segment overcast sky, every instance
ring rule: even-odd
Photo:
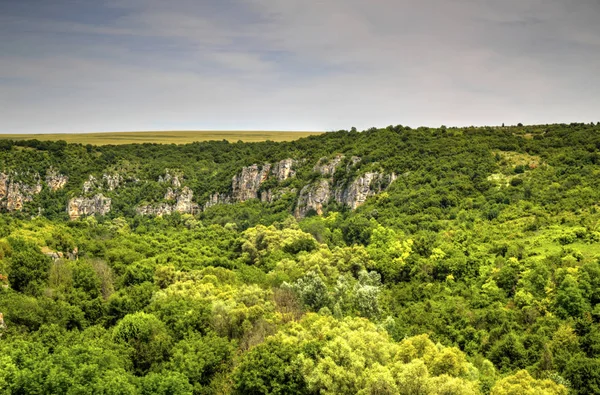
[[[80,132],[85,131],[237,129],[260,130],[333,130],[398,124],[414,126],[467,125],[600,121],[600,0],[103,0],[0,0],[0,133]]]

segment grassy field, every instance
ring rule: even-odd
[[[240,140],[246,142],[256,142],[269,140],[274,141],[290,141],[309,136],[321,134],[323,132],[310,132],[300,131],[296,132],[258,131],[154,131],[150,132],[116,132],[94,133],[68,134],[0,134],[0,139],[26,140],[35,139],[49,141],[63,140],[70,143],[76,143],[97,145],[143,143],[178,144],[182,144],[200,141],[221,140],[227,140],[231,142],[236,142]]]

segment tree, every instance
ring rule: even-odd
[[[596,394],[600,393],[600,361],[595,358],[589,358],[582,356],[577,356],[570,360],[566,367],[564,374],[566,379],[570,381],[573,389],[575,390],[577,394]]]
[[[41,288],[47,281],[51,262],[50,258],[41,253],[37,245],[22,239],[15,239],[11,238],[9,241],[12,251],[9,262],[9,281],[10,285],[14,290],[31,294],[37,294]]]
[[[202,386],[208,384],[213,375],[221,370],[225,370],[231,359],[234,351],[234,344],[232,344],[225,338],[219,337],[214,334],[210,334],[206,336],[201,336],[198,334],[191,334],[184,339],[176,344],[172,351],[172,357],[169,365],[172,370],[182,373],[194,385]]]
[[[157,373],[152,372],[142,378],[140,395],[193,395],[193,386],[188,382],[188,378],[183,374],[176,372],[165,371],[167,372]]]
[[[268,340],[257,346],[242,356],[239,364],[233,372],[234,390],[239,394],[246,394],[250,395],[261,394],[307,394],[306,384],[302,375],[301,368],[296,359],[299,350],[291,344],[285,344],[272,340]]]
[[[567,388],[548,379],[544,380],[537,380],[531,377],[529,373],[525,370],[519,370],[516,374],[508,376],[498,381],[491,390],[491,395],[567,395]]]
[[[132,348],[132,354],[131,358],[137,373],[142,374],[148,371],[152,365],[167,359],[171,344],[171,339],[167,331],[165,324],[154,315],[141,312],[125,316],[114,328],[112,337],[113,341],[127,345]]]

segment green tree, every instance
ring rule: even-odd
[[[236,393],[252,395],[259,394],[308,394],[300,366],[296,359],[299,349],[292,345],[270,340],[266,342],[257,346],[244,354],[233,373],[234,388]]]
[[[137,373],[142,374],[150,369],[153,365],[161,362],[167,359],[171,345],[171,339],[167,331],[165,324],[154,315],[141,312],[125,316],[114,328],[112,338],[114,342],[131,346],[132,354],[131,358]]]
[[[10,237],[9,241],[12,251],[9,261],[9,281],[11,288],[17,291],[32,294],[37,294],[48,279],[51,260],[50,258],[41,253],[37,245],[20,238],[16,239]]]

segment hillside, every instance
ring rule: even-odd
[[[0,386],[14,393],[68,393],[84,386],[96,393],[155,394],[291,393],[312,394],[598,394],[600,382],[600,123],[505,127],[414,129],[399,125],[381,129],[330,132],[293,141],[229,142],[224,139],[180,145],[143,144],[89,145],[62,142],[0,140],[0,311],[6,327],[0,330]]]

